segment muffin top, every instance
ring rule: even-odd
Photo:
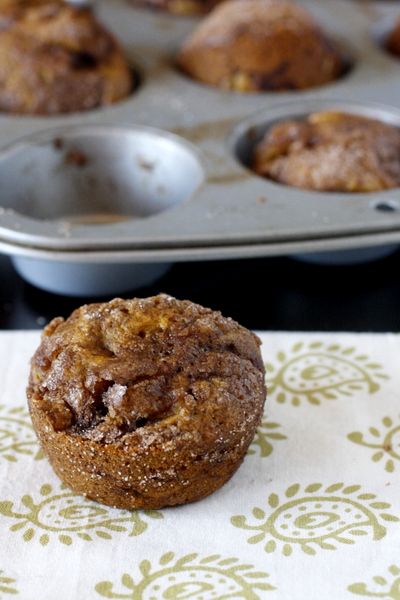
[[[161,294],[151,298],[126,300],[117,298],[109,302],[85,305],[74,311],[68,319],[56,318],[44,330],[41,344],[33,357],[28,392],[29,401],[49,417],[54,429],[105,444],[129,439],[136,447],[155,442],[164,444],[178,435],[185,437],[189,436],[203,445],[214,444],[216,439],[234,439],[254,416],[261,414],[265,397],[264,371],[258,337],[231,319],[202,306]]]
[[[59,0],[0,0],[0,110],[7,112],[33,114],[54,114],[86,110],[111,104],[129,95],[134,87],[135,80],[128,62],[116,39],[96,18],[92,11]]]
[[[244,31],[250,35],[257,37],[261,40],[279,32],[288,30],[302,35],[308,31],[320,31],[320,29],[308,11],[298,4],[287,0],[226,0],[215,7],[213,11],[194,31],[191,40],[193,44],[200,43],[206,36],[208,44],[227,45],[233,42],[239,35],[243,35]]]
[[[0,0],[0,31],[3,32],[10,29],[16,34],[34,38],[39,42],[48,44],[50,48],[52,44],[59,44],[67,50],[73,52],[87,52],[94,58],[100,58],[114,46],[114,39],[106,33],[103,26],[95,19],[90,11],[68,3],[63,0]]]
[[[255,148],[253,155],[253,168],[258,174],[290,186],[314,190],[362,192],[375,191],[396,187],[400,184],[400,129],[392,125],[365,116],[335,111],[314,112],[303,120],[287,120],[272,126],[266,133],[263,139]]]
[[[177,63],[181,70],[193,78],[208,84],[238,91],[247,91],[299,89],[325,84],[341,76],[348,65],[337,42],[327,35],[309,12],[296,3],[283,0],[226,0],[218,5],[204,18],[183,43],[177,55]]]

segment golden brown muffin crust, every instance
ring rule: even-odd
[[[187,38],[177,55],[177,64],[186,74],[204,83],[238,91],[301,89],[324,84],[335,79],[341,75],[345,66],[340,48],[337,43],[330,39],[307,11],[297,4],[283,0],[228,0],[216,6],[212,11]]]
[[[91,12],[71,5],[61,0],[0,0],[0,110],[9,112],[35,114],[53,114],[84,110],[110,104],[124,98],[132,91],[133,83],[132,72],[114,36],[99,23]]]
[[[294,187],[325,191],[362,192],[377,191],[397,187],[400,183],[400,129],[375,119],[362,116],[334,111],[327,111],[310,114],[305,120],[290,120],[279,123],[269,129],[262,140],[254,149],[252,166],[256,173],[273,180]]]
[[[219,313],[187,301],[180,301],[165,295],[144,299],[120,300],[83,306],[66,320],[56,319],[45,328],[41,345],[33,357],[28,393],[29,405],[35,429],[55,471],[71,488],[92,499],[123,508],[154,508],[194,501],[209,494],[226,482],[240,464],[261,418],[265,396],[264,371],[257,336]]]

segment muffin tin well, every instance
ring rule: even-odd
[[[198,188],[204,178],[203,171],[195,149],[190,145],[170,134],[141,126],[97,126],[85,125],[36,133],[6,148],[0,159],[0,203],[8,215],[18,214],[20,228],[24,227],[26,235],[33,222],[40,223],[43,229],[42,236],[67,236],[78,225],[95,225],[140,219],[163,212],[184,201]],[[97,230],[101,238],[101,230]]]
[[[43,267],[47,262],[65,264],[154,264],[172,261],[277,255],[352,249],[400,243],[400,188],[377,193],[322,193],[290,188],[256,176],[247,165],[250,148],[269,124],[287,118],[303,116],[315,110],[336,109],[366,114],[400,126],[400,60],[387,53],[379,40],[400,13],[397,3],[381,0],[362,3],[351,0],[299,0],[351,56],[352,67],[342,78],[328,85],[303,91],[238,93],[215,89],[191,80],[176,68],[174,60],[177,50],[202,17],[182,17],[135,6],[127,0],[99,0],[92,6],[99,19],[116,35],[141,82],[130,97],[112,106],[77,114],[37,117],[0,114],[0,251],[11,255],[14,262]]]

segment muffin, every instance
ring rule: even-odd
[[[236,91],[287,90],[304,89],[325,84],[336,79],[343,73],[345,62],[338,44],[325,34],[309,13],[303,8],[293,3],[283,0],[228,0],[216,6],[209,15],[204,18],[183,44],[177,55],[177,64],[181,70],[194,79],[213,86]]]
[[[389,34],[386,40],[386,47],[388,51],[397,56],[400,57],[400,18],[398,18],[393,28]]]
[[[242,461],[262,416],[266,394],[264,368],[257,336],[231,319],[199,305],[162,294],[151,298],[125,300],[117,298],[109,302],[85,305],[75,310],[68,319],[56,318],[43,331],[41,343],[33,357],[27,395],[33,425],[45,453],[59,478],[75,492],[106,505],[126,509],[155,509],[196,501],[212,493],[230,479]]]
[[[0,0],[0,110],[20,114],[54,114],[81,111],[111,104],[130,94],[134,83],[130,67],[113,35],[98,22],[91,11],[71,5],[61,0]]]
[[[364,116],[333,111],[314,112],[303,120],[290,120],[281,122],[271,127],[260,142],[255,147],[252,158],[252,169],[258,174],[283,184],[300,188],[323,191],[366,192],[377,191],[397,187],[400,183],[400,129],[392,125]]]

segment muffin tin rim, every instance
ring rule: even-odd
[[[230,157],[237,163],[238,170],[243,171],[252,179],[257,179],[267,195],[270,193],[299,196],[308,199],[312,196],[320,201],[349,201],[353,203],[366,200],[370,206],[386,199],[397,198],[398,188],[376,192],[345,193],[341,192],[325,192],[301,190],[267,180],[255,174],[238,158],[234,146],[252,127],[266,126],[285,117],[304,115],[319,109],[338,109],[351,112],[367,114],[376,118],[383,114],[391,116],[389,121],[400,123],[400,109],[377,103],[326,99],[298,99],[284,103],[280,103],[258,111],[237,123],[228,133],[224,141]],[[116,238],[121,231],[121,224],[105,225],[95,225],[95,230],[103,240],[103,244],[98,244],[97,238],[85,241],[66,238],[60,229],[63,219],[49,221],[32,218],[6,210],[0,216],[0,238],[6,241],[39,246],[57,249],[57,244],[46,243],[52,234],[55,238],[63,241],[58,248],[64,250],[97,248],[106,249],[127,247],[126,241]],[[201,193],[206,193],[207,172],[204,159],[199,149],[187,140],[173,133],[146,126],[133,124],[128,129],[119,125],[87,124],[83,126],[70,125],[36,132],[9,144],[0,150],[0,160],[3,153],[6,158],[15,151],[36,142],[40,146],[47,141],[50,145],[55,139],[77,133],[99,135],[105,132],[127,134],[137,132],[148,132],[153,135],[168,139],[184,146],[196,159],[204,174],[205,180],[189,198],[178,204],[178,211],[184,211],[186,206]],[[14,230],[7,229],[8,222],[18,219]],[[35,243],[34,237],[45,239],[43,244]],[[72,231],[77,228],[85,231],[85,226],[74,226]],[[130,222],[124,223],[123,228],[129,230]],[[165,244],[174,247],[173,243],[168,243],[168,239]],[[389,221],[393,223],[393,214]],[[197,243],[193,237],[192,243]],[[26,231],[21,231],[24,226]]]
[[[116,252],[120,251],[137,253],[144,252],[147,254],[151,251],[155,253],[162,252],[175,251],[182,254],[182,249],[186,248],[189,255],[200,244],[207,246],[206,253],[213,249],[217,253],[219,248],[228,248],[234,242],[235,246],[250,247],[256,247],[260,242],[262,235],[259,231],[247,231],[243,232],[239,230],[233,231],[224,230],[222,236],[218,237],[218,232],[212,232],[211,237],[207,231],[190,233],[187,237],[183,234],[173,236],[169,239],[158,236],[157,233],[142,240],[137,242],[132,238],[129,240],[111,239],[104,244],[99,244],[90,240],[86,240],[84,249],[82,246],[82,239],[78,239],[74,241],[63,239],[61,245],[57,245],[57,240],[51,241],[40,239],[34,236],[28,239],[24,238],[23,232],[17,230],[12,234],[4,228],[0,231],[0,238],[5,246],[11,243],[21,246],[25,245],[27,250],[31,247],[35,246],[38,251],[44,251],[48,250],[50,253],[71,251],[84,253],[90,251],[108,252]],[[47,121],[46,128],[47,130],[49,122],[55,128],[82,126],[87,118],[89,124],[96,124],[100,114],[104,113],[102,109],[96,109],[96,111],[90,111],[86,114],[79,114],[63,115],[56,118],[52,117]],[[219,140],[221,146],[218,150],[218,159],[222,156],[225,161],[225,167],[236,175],[242,173],[244,180],[246,169],[242,165],[236,164],[236,159],[232,160],[232,156],[224,154],[225,148],[229,146],[225,137],[224,139]],[[279,232],[279,236],[275,237],[268,234],[264,239],[263,243],[270,248],[275,244],[293,243],[298,244],[305,240],[300,238],[308,235],[308,232],[298,233],[293,237],[287,237],[285,233]],[[110,119],[114,115],[118,118],[113,125],[120,126],[121,124],[120,117],[126,118],[131,106],[133,107],[135,103],[134,93],[131,98],[126,99],[112,107],[108,114]],[[301,91],[297,98],[293,98],[293,93],[290,99],[286,98],[286,102],[292,102],[313,100],[309,96],[315,94],[318,98],[323,100],[325,92],[338,92],[338,89],[330,85],[306,91]],[[387,223],[379,226],[372,230],[360,232],[360,234],[365,235],[374,231],[379,235],[386,232],[392,235],[394,226],[393,224],[396,217],[391,214],[390,219],[386,219]],[[140,120],[129,124],[135,127],[153,127],[165,134],[170,134],[175,135],[176,123],[171,123],[171,127],[161,127],[157,124],[151,126]],[[272,108],[274,103],[280,103],[282,97],[279,92],[279,96],[273,92],[262,93],[262,101]],[[190,200],[179,205],[179,209],[185,208],[192,202],[204,202],[205,193],[204,184],[192,197]],[[326,230],[322,227],[318,232],[327,241],[332,235],[346,237],[346,232],[332,231],[330,227]],[[195,147],[201,157],[205,159],[204,164],[207,168],[210,161],[206,155],[208,150],[201,144]],[[35,134],[43,129],[43,118],[36,121],[34,117],[33,130],[31,133]],[[155,21],[158,19],[164,19],[165,15],[158,15],[153,12],[151,16],[147,14],[148,21]],[[110,234],[114,235],[117,227],[113,226],[101,226],[103,236],[108,227]],[[120,4],[124,11],[133,11],[131,15],[135,15],[135,7],[129,6],[124,2]],[[331,97],[332,101],[338,102],[354,101],[351,99],[341,98],[335,97],[335,93]],[[248,110],[248,119],[257,112],[265,111],[263,109],[257,108]],[[226,98],[230,95],[224,92],[220,95],[218,90],[211,90],[211,93],[216,92],[216,95]],[[167,21],[183,20],[187,23],[187,17],[177,17],[175,16]],[[193,145],[189,137],[185,137],[185,135],[178,135],[180,139]],[[247,116],[242,113],[237,115],[237,122],[247,119]],[[380,199],[382,193],[386,197],[389,192],[393,193],[393,189],[378,193],[377,198]],[[329,1],[326,1],[322,7],[323,11],[329,12]],[[268,188],[275,192],[277,184],[270,182],[266,182],[272,187]],[[196,16],[193,20],[190,16],[191,27],[194,27],[197,21]],[[215,189],[219,186],[210,186],[211,193],[215,193]],[[359,52],[358,51],[357,45],[352,44],[355,53]],[[178,75],[181,79],[180,85],[185,83],[182,75]],[[139,9],[143,15],[147,12],[144,8]],[[252,175],[253,181],[260,178],[254,174]],[[30,118],[26,116],[22,116],[23,121]],[[389,55],[388,60],[393,62],[393,58]],[[309,7],[310,2],[305,2],[306,7]],[[239,107],[245,102],[237,102]],[[7,144],[12,144],[17,140],[15,139]],[[72,119],[79,122],[67,122]],[[348,74],[344,79],[346,79],[352,74]],[[389,104],[384,105],[394,109]],[[320,192],[313,192],[313,194],[320,194]],[[357,236],[357,231],[352,233]],[[119,250],[114,247],[119,245]],[[339,88],[343,88],[343,82]],[[13,115],[13,119],[19,119]],[[328,197],[332,198],[331,192]],[[175,75],[173,72],[172,76],[174,79]],[[355,55],[356,60],[360,59]],[[206,210],[210,206],[205,206]],[[106,24],[103,17],[102,21]],[[98,230],[99,226],[95,225]],[[236,168],[233,167],[234,162]],[[381,221],[386,220],[382,218]]]

